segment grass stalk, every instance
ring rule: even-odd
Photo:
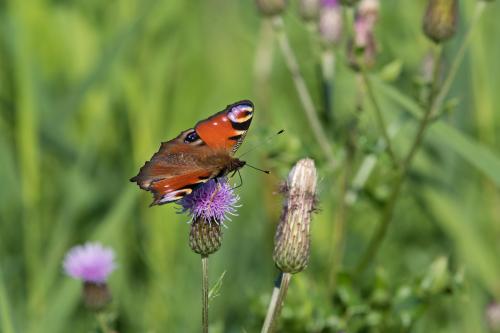
[[[278,16],[273,18],[273,26],[281,52],[285,60],[287,67],[290,72],[301,103],[310,127],[315,138],[328,161],[331,166],[335,165],[335,160],[333,154],[333,148],[320,121],[310,93],[300,69],[297,59],[290,44],[288,37],[284,28],[284,24],[282,18]]]
[[[389,156],[394,167],[397,168],[398,166],[398,161],[393,148],[389,134],[387,125],[379,104],[375,96],[372,84],[368,76],[367,71],[364,65],[361,65],[360,68],[361,77],[365,87],[367,95],[370,100],[372,104],[374,109],[377,122],[381,132],[386,144],[386,150]]]

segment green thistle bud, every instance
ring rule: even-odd
[[[290,172],[285,187],[285,192],[286,196],[281,219],[276,231],[273,258],[277,266],[285,273],[296,273],[302,271],[308,264],[310,249],[310,228],[311,214],[314,209],[317,177],[314,161],[310,159],[302,159],[296,163]]]
[[[320,0],[301,0],[299,3],[299,13],[303,20],[306,21],[314,21],[318,19],[320,11]]]
[[[192,221],[191,226],[189,238],[189,244],[191,248],[194,252],[203,256],[207,256],[217,251],[221,247],[222,243],[222,235],[223,237],[222,227],[221,223],[217,223],[216,221],[209,222],[201,218],[198,218]]]
[[[432,40],[437,43],[442,42],[452,37],[455,33],[458,21],[458,0],[429,0],[423,22],[423,29],[425,34]]]
[[[286,0],[256,0],[256,3],[258,8],[260,12],[263,16],[273,16],[281,14],[284,10],[286,6],[287,2]]]
[[[106,283],[84,282],[83,287],[83,297],[85,306],[89,309],[95,311],[100,311],[108,304],[109,304],[112,298],[109,290]]]

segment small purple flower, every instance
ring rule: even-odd
[[[111,248],[107,248],[98,243],[87,243],[82,246],[74,246],[66,255],[63,264],[64,269],[67,275],[76,279],[80,279],[85,282],[100,283],[104,283],[110,274],[116,267],[114,260],[114,252]]]
[[[219,178],[216,180],[213,179],[202,185],[190,194],[186,196],[178,202],[182,208],[181,212],[188,212],[191,216],[193,221],[194,219],[201,218],[207,221],[213,221],[217,223],[224,223],[224,220],[230,220],[229,215],[236,215],[236,208],[241,206],[236,204],[239,201],[240,197],[234,193],[234,189],[229,184],[226,178]]]

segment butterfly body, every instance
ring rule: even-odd
[[[250,125],[253,115],[253,104],[249,101],[245,100],[227,106],[224,110],[208,118],[197,123],[193,128],[182,132],[174,139],[161,144],[159,151],[154,154],[150,161],[146,162],[139,172],[131,181],[136,182],[140,188],[152,192],[154,197],[153,205],[158,205],[175,201],[192,192],[195,188],[211,179],[224,176],[243,167],[245,162],[232,156],[242,142]]]

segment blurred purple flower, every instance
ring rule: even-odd
[[[110,274],[116,267],[114,260],[114,252],[111,248],[107,248],[98,243],[87,243],[82,246],[74,246],[66,255],[63,264],[64,270],[68,276],[88,282],[97,283],[104,283]]]
[[[322,3],[323,7],[338,7],[339,5],[339,0],[322,0]]]
[[[190,194],[181,199],[178,203],[182,208],[182,212],[188,212],[191,216],[193,220],[200,218],[210,222],[212,221],[224,224],[224,220],[230,220],[229,215],[236,215],[236,208],[241,206],[236,204],[240,200],[239,196],[234,193],[234,189],[230,186],[226,178],[219,178],[216,180],[213,179],[202,185]]]
[[[325,43],[330,44],[335,44],[339,42],[342,36],[342,10],[340,4],[338,0],[322,0],[322,6],[320,11],[319,26],[319,31],[320,35]]]

